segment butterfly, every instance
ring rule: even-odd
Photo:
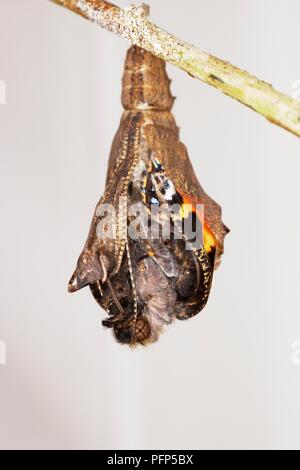
[[[219,265],[223,253],[224,239],[229,230],[222,222],[221,207],[205,193],[195,174],[185,146],[180,142],[179,131],[171,111],[174,102],[164,61],[133,45],[127,53],[123,78],[122,101],[124,109],[119,128],[112,144],[105,190],[95,210],[88,238],[77,263],[76,269],[69,283],[70,293],[89,286],[95,299],[107,313],[107,317],[102,323],[104,327],[112,329],[117,342],[133,346],[139,344],[146,345],[157,341],[160,336],[176,319],[185,320],[195,316],[206,306],[211,289],[214,271]]]

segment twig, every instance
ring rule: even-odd
[[[270,121],[300,137],[300,102],[295,100],[288,96],[277,91],[269,84],[232,65],[209,54],[177,38],[155,25],[149,18],[149,7],[143,4],[122,9],[105,0],[49,0],[69,9],[94,22],[109,31],[114,33],[147,50],[155,55],[187,72],[192,76],[216,88],[262,115]]]

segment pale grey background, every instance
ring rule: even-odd
[[[189,322],[176,324],[152,347],[131,351],[115,343],[109,331],[104,331],[100,324],[103,314],[87,290],[74,295],[67,294],[66,286],[86,237],[93,210],[102,192],[110,146],[121,116],[120,83],[127,43],[46,0],[0,0],[0,77],[7,85],[7,105],[0,105],[0,189],[1,220],[0,267],[1,297],[0,338],[7,344],[7,366],[0,366],[0,447],[6,449],[201,448],[205,449],[274,448],[300,448],[299,424],[300,412],[300,366],[292,363],[292,344],[300,338],[299,306],[300,302],[299,202],[300,143],[295,137],[268,123],[253,112],[170,66],[173,92],[177,97],[174,113],[200,180],[210,194],[223,206],[225,222],[231,229],[222,266],[216,277],[209,305],[203,313]],[[159,24],[189,41],[256,74],[287,93],[292,93],[292,83],[299,79],[300,0],[163,0],[151,0],[153,17]],[[129,2],[118,0],[124,7]]]

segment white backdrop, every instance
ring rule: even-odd
[[[104,331],[100,323],[104,316],[88,290],[69,295],[66,286],[86,237],[94,208],[103,190],[108,154],[122,111],[120,103],[121,79],[127,43],[46,0],[0,0],[0,79],[6,86],[6,104],[0,104],[0,196],[1,216],[0,271],[0,340],[6,348],[6,365],[0,364],[0,447],[6,449],[201,448],[205,449],[274,448],[300,448],[299,423],[300,354],[292,348],[300,338],[299,304],[300,300],[299,205],[300,142],[292,135],[268,123],[258,115],[171,66],[167,68],[173,80],[172,91],[177,97],[174,113],[201,183],[223,207],[225,223],[231,228],[222,265],[217,274],[209,305],[201,315],[186,323],[177,322],[153,347],[132,351],[115,343],[109,331]],[[152,16],[157,23],[187,40],[252,72],[290,95],[294,83],[299,80],[300,4],[297,0],[188,0],[151,0]],[[118,0],[119,5],[126,6],[129,2]]]

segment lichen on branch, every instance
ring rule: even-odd
[[[91,21],[95,22],[103,28],[124,38],[130,42],[148,51],[188,73],[192,76],[220,90],[227,95],[252,109],[263,116],[271,122],[287,130],[300,137],[300,102],[276,90],[269,84],[256,78],[252,75],[227,62],[213,56],[167,32],[153,23],[149,17],[149,7],[145,4],[133,5],[123,9],[105,0],[49,0],[73,11]]]

